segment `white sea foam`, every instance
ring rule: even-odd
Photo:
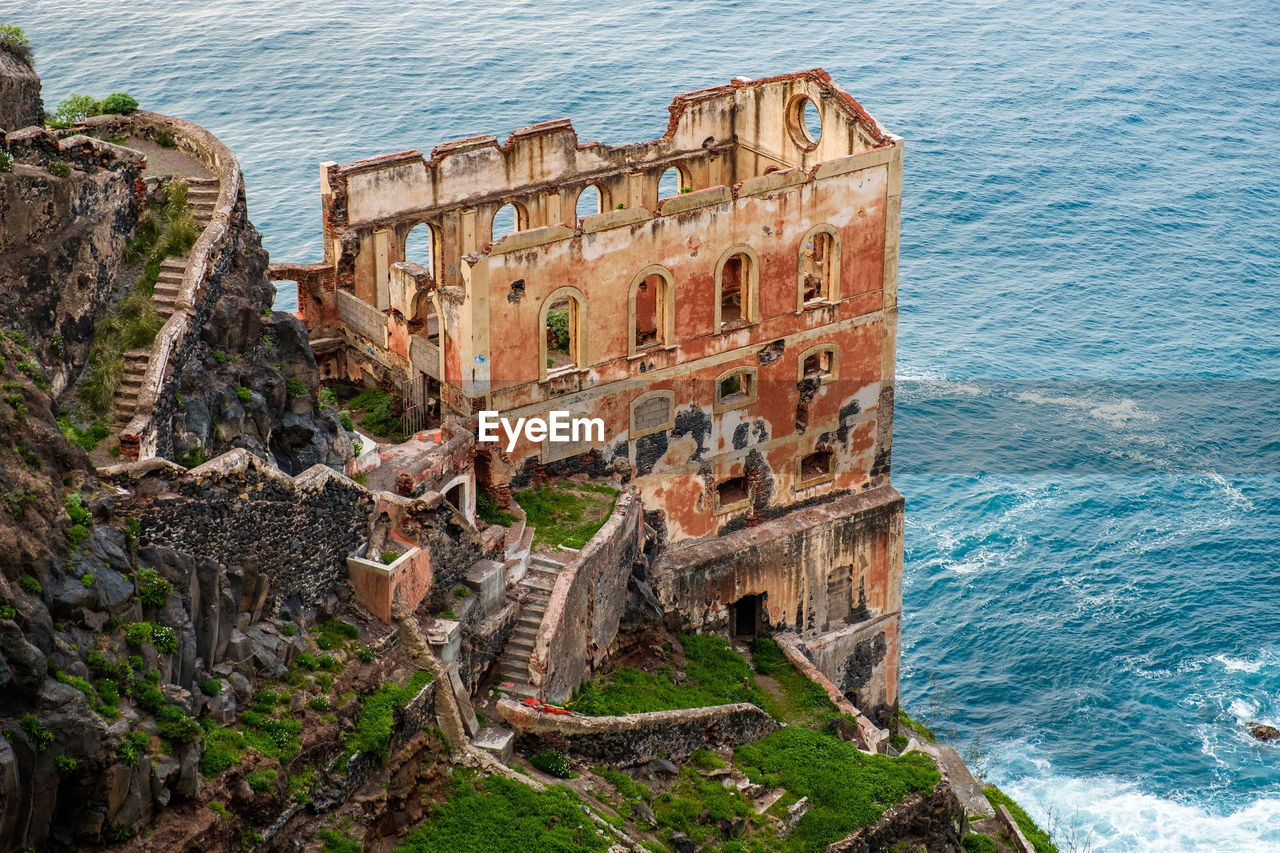
[[[1050,831],[1061,850],[1090,850],[1099,853],[1170,853],[1175,850],[1190,853],[1263,853],[1280,851],[1280,790],[1266,793],[1238,808],[1218,813],[1199,804],[1163,798],[1142,791],[1136,784],[1109,777],[1073,777],[1057,775],[1042,757],[1023,756],[1037,771],[1000,786],[1024,807],[1041,826]]]
[[[1154,422],[1158,419],[1156,414],[1140,410],[1136,401],[1129,398],[1107,401],[1099,401],[1086,397],[1056,396],[1047,396],[1034,392],[1021,392],[1014,398],[1020,401],[1041,405],[1050,405],[1079,410],[1091,417],[1114,426],[1122,426],[1137,422]]]

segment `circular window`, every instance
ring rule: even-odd
[[[817,106],[808,96],[801,94],[793,97],[789,103],[787,111],[787,126],[793,141],[802,150],[811,151],[816,148],[822,134],[821,118]]]

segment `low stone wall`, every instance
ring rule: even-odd
[[[156,459],[99,469],[100,477],[128,491],[114,498],[116,513],[140,521],[139,544],[163,546],[201,558],[209,558],[227,566],[252,564],[258,575],[270,578],[270,598],[278,602],[291,597],[306,603],[329,593],[346,575],[346,557],[366,541],[372,496],[365,488],[324,466],[316,465],[294,478],[246,451],[238,448],[189,471],[165,460]]]
[[[177,148],[190,154],[214,172],[219,181],[219,192],[212,218],[191,249],[176,302],[176,308],[157,334],[139,395],[136,414],[120,435],[121,450],[126,459],[149,459],[162,451],[165,438],[160,427],[171,413],[164,406],[173,398],[167,387],[191,353],[197,336],[189,333],[206,322],[219,291],[210,285],[231,266],[227,254],[235,232],[247,224],[243,182],[238,162],[231,150],[205,128],[185,120],[140,110],[125,116],[118,115],[91,117],[80,126],[98,135],[113,136],[131,133],[150,137],[155,130],[168,130]]]
[[[615,637],[628,598],[627,587],[633,564],[641,555],[642,506],[634,487],[628,487],[620,494],[609,519],[557,578],[530,656],[530,672],[533,684],[539,688],[544,701],[563,702],[581,682],[587,673],[602,663]]]
[[[832,702],[841,712],[852,715],[856,721],[858,744],[860,748],[873,753],[879,752],[882,744],[888,740],[889,732],[878,727],[863,715],[849,700],[801,650],[799,638],[792,635],[775,635],[775,639],[786,656],[791,662],[806,678],[822,687]]]
[[[505,721],[520,734],[521,743],[533,750],[551,748],[588,763],[621,766],[641,764],[658,757],[681,759],[700,749],[718,749],[758,741],[780,727],[775,720],[755,705],[746,703],[608,717],[588,717],[574,714],[548,713],[504,697],[499,702],[499,712]]]

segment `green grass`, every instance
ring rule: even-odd
[[[792,800],[807,796],[814,806],[777,849],[797,853],[815,853],[862,826],[875,823],[889,806],[902,801],[913,792],[930,793],[941,777],[926,755],[912,754],[899,758],[863,754],[852,744],[825,733],[797,726],[781,729],[758,742],[736,748],[735,761],[755,784],[786,788]]]
[[[541,853],[571,853],[608,850],[610,841],[597,834],[595,825],[580,809],[581,802],[570,788],[556,787],[540,793],[518,782],[497,775],[483,779],[483,791],[477,791],[475,782],[464,772],[456,771],[452,796],[404,839],[397,853],[491,853],[495,851],[537,851]]]
[[[535,527],[534,547],[565,547],[581,549],[608,519],[619,491],[607,485],[559,481],[541,485],[515,494],[514,498],[526,514],[527,521]]]
[[[968,833],[963,840],[963,848],[966,853],[999,853],[997,844],[992,838],[984,834],[978,833]]]
[[[900,730],[905,728],[910,732],[918,735],[929,743],[934,743],[936,738],[933,732],[924,725],[911,718],[906,712],[900,708],[898,718]]]
[[[395,708],[403,707],[433,678],[429,672],[421,670],[413,675],[405,685],[385,685],[362,699],[355,732],[349,735],[348,750],[376,755],[380,763],[386,760],[392,732],[392,726]]]
[[[1052,842],[1048,833],[1040,828],[1024,810],[1011,798],[995,786],[989,786],[982,790],[987,799],[994,808],[1005,805],[1026,838],[1031,843],[1038,853],[1058,853],[1058,848]]]
[[[359,422],[367,432],[399,444],[407,439],[402,432],[401,404],[398,397],[376,388],[365,388],[348,401],[347,405],[354,411],[365,411]]]
[[[767,710],[772,700],[757,684],[747,661],[729,647],[727,640],[717,635],[680,635],[686,656],[685,681],[678,685],[672,682],[673,670],[669,665],[652,673],[625,666],[604,679],[583,683],[567,706],[580,713],[591,717],[699,707],[740,702],[752,702]]]
[[[479,519],[489,524],[504,526],[510,526],[517,520],[516,516],[505,509],[499,507],[493,497],[484,491],[479,491],[476,498],[476,514]]]
[[[782,696],[772,702],[771,706],[765,708],[774,716],[791,724],[809,724],[831,716],[839,712],[822,687],[806,678],[786,657],[781,648],[773,639],[761,637],[751,641],[751,652],[756,672],[774,679],[779,686]]]
[[[58,417],[57,422],[60,431],[67,440],[79,445],[87,452],[92,452],[102,440],[109,436],[110,430],[108,426],[100,420],[96,421],[87,429],[82,429],[71,422],[65,417]]]

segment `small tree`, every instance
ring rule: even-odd
[[[10,25],[0,24],[0,48],[7,52],[29,67],[33,67],[33,55],[30,49],[28,40],[20,27]]]

